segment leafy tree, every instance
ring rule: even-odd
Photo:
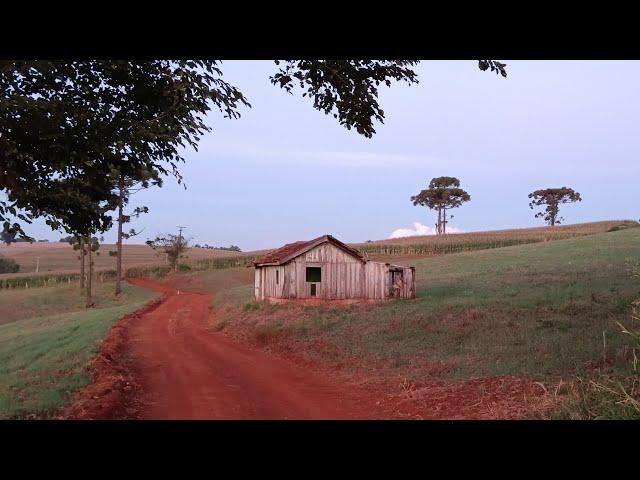
[[[417,83],[417,74],[410,68],[419,62],[411,60],[326,60],[322,61],[312,60],[291,61],[284,62],[275,61],[280,70],[270,78],[271,82],[292,94],[296,85],[303,90],[302,96],[312,99],[314,108],[327,114],[331,114],[342,125],[348,129],[355,128],[358,133],[368,138],[372,137],[375,132],[373,125],[374,120],[384,123],[384,113],[377,101],[379,87],[381,83],[389,87],[392,81],[403,81],[409,84]]]
[[[88,271],[85,289],[85,294],[86,300],[85,305],[87,309],[94,305],[92,298],[92,288],[93,270],[94,264],[92,258],[92,253],[94,252],[99,255],[100,244],[97,238],[89,235],[84,239],[83,246],[83,253],[85,250],[88,257]]]
[[[142,181],[141,172],[154,172],[160,175],[173,175],[182,183],[178,165],[184,160],[180,153],[184,146],[196,148],[201,136],[212,129],[203,122],[206,114],[214,108],[229,118],[238,118],[240,106],[250,106],[242,93],[224,80],[217,61],[167,60],[122,61],[104,60],[60,61],[39,60],[35,61],[0,61],[0,189],[8,198],[0,201],[0,222],[8,222],[12,218],[28,223],[35,217],[44,217],[51,228],[77,233],[59,217],[61,204],[68,204],[80,194],[87,199],[82,216],[91,220],[96,232],[104,230],[111,221],[109,213],[92,207],[106,203],[117,205],[110,173],[115,170],[129,180]],[[392,81],[417,82],[417,75],[411,68],[419,62],[411,60],[289,60],[276,63],[279,69],[271,78],[272,83],[291,93],[297,85],[313,100],[314,108],[334,116],[340,124],[367,137],[375,134],[374,121],[383,122],[384,112],[377,102],[379,84],[390,86]],[[491,70],[506,76],[505,65],[492,60],[481,60],[478,65],[481,70]],[[85,179],[84,191],[79,192],[67,180]],[[15,222],[7,226],[26,237],[20,223]]]
[[[81,235],[75,235],[66,237],[68,243],[72,246],[74,251],[79,251],[78,259],[80,262],[80,289],[84,291],[85,285],[85,258],[86,254],[85,243],[85,237]]]
[[[93,264],[92,253],[99,249],[99,243],[95,233],[104,232],[111,227],[112,219],[107,214],[113,207],[113,196],[110,201],[97,202],[92,196],[92,187],[88,179],[80,178],[67,178],[58,181],[61,187],[55,194],[60,196],[58,201],[48,207],[47,213],[53,215],[66,231],[73,234],[72,244],[76,250],[80,250],[81,288],[85,288],[86,308],[93,306],[92,295]],[[88,271],[85,276],[85,256],[87,256]]]
[[[92,253],[94,252],[99,255],[100,242],[104,238],[99,239],[94,236],[90,238],[86,236],[78,235],[70,236],[68,243],[72,246],[74,250],[79,251],[78,259],[80,262],[80,288],[85,290],[86,302],[86,308],[93,306],[92,295],[92,286],[93,268]],[[85,259],[88,255],[88,274],[85,273]]]
[[[544,217],[545,222],[550,226],[554,226],[564,221],[564,217],[559,217],[559,205],[564,204],[582,201],[580,194],[571,188],[565,187],[559,188],[550,188],[537,190],[529,194],[528,197],[533,200],[529,203],[530,208],[533,209],[538,206],[546,206],[544,211],[536,213],[535,218]]]
[[[15,225],[12,226],[9,222],[4,222],[2,231],[0,231],[0,239],[4,244],[9,245],[16,242],[19,231],[19,227]]]
[[[440,177],[432,178],[427,189],[410,198],[411,202],[415,205],[425,206],[438,212],[438,217],[436,225],[436,231],[438,235],[446,234],[446,225],[448,222],[446,213],[447,209],[457,208],[465,202],[470,201],[471,197],[467,192],[460,188],[460,182],[456,177]]]
[[[239,91],[220,78],[221,74],[216,61],[127,61],[95,60],[86,61],[0,61],[0,155],[0,190],[7,194],[7,200],[0,202],[0,221],[5,221],[10,214],[28,222],[34,217],[45,217],[48,224],[55,229],[68,227],[56,215],[59,202],[65,202],[77,192],[66,190],[65,180],[83,178],[89,188],[83,193],[93,206],[105,202],[116,204],[110,172],[116,170],[127,178],[140,181],[141,172],[153,171],[161,175],[172,174],[181,182],[177,165],[182,162],[181,149],[187,145],[196,148],[201,135],[210,130],[203,120],[210,108],[217,108],[230,118],[238,118],[237,107],[249,104]],[[111,220],[106,211],[101,218],[105,225]]]
[[[497,61],[491,60],[479,60],[479,66],[480,70],[485,71],[489,69],[491,71],[501,75],[506,78],[507,76],[506,68],[506,64]]]
[[[189,240],[181,235],[176,235],[170,234],[165,236],[159,236],[152,240],[147,240],[145,243],[155,250],[165,254],[168,262],[173,270],[177,272],[179,260],[184,257],[184,253],[188,248]]]

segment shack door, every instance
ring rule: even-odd
[[[390,270],[390,296],[398,298],[400,297],[403,285],[403,270]]]

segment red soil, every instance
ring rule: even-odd
[[[540,404],[544,389],[530,381],[511,377],[475,379],[455,384],[430,381],[419,387],[387,379],[380,382],[379,371],[376,379],[350,377],[330,367],[312,364],[298,353],[281,357],[241,343],[211,329],[211,295],[177,290],[180,279],[163,283],[146,279],[135,279],[131,283],[163,293],[163,297],[138,312],[126,316],[110,331],[103,343],[100,354],[88,368],[95,381],[76,395],[64,418],[85,419],[139,418],[146,419],[365,419],[388,418],[521,418],[529,411],[528,400]]]
[[[211,296],[176,290],[167,284],[138,279],[131,283],[161,292],[165,295],[160,304],[143,312],[126,317],[110,332],[99,355],[90,369],[95,382],[78,394],[65,418],[224,419],[323,419],[382,418],[386,414],[377,410],[372,392],[345,384],[267,353],[246,347],[211,330],[209,323]]]

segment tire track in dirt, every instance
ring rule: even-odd
[[[142,315],[128,326],[127,347],[142,394],[136,403],[141,404],[140,417],[150,419],[327,419],[380,418],[384,416],[376,407],[369,394],[264,352],[246,347],[209,328],[211,295],[179,291],[165,284],[146,279],[134,279],[131,283],[161,292],[166,296],[156,309]]]

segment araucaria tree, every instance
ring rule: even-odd
[[[162,186],[162,178],[160,178],[157,171],[149,170],[143,170],[137,173],[136,178],[127,177],[118,170],[114,170],[112,174],[115,186],[115,193],[117,196],[117,230],[116,251],[110,251],[109,254],[116,257],[116,278],[115,295],[121,294],[122,268],[122,247],[123,239],[127,239],[140,233],[131,228],[127,234],[123,230],[123,226],[131,220],[131,217],[138,217],[144,213],[148,213],[148,207],[144,206],[135,207],[131,212],[125,212],[125,208],[129,203],[132,195],[151,186]]]
[[[438,218],[436,224],[436,234],[441,235],[446,233],[446,224],[448,223],[447,214],[447,209],[457,208],[465,202],[470,201],[471,197],[467,192],[460,188],[460,180],[454,177],[436,177],[431,180],[427,189],[423,190],[418,194],[414,196],[410,199],[414,205],[425,206],[438,212]]]
[[[554,226],[563,222],[564,218],[559,216],[559,206],[562,204],[577,202],[581,201],[582,199],[579,193],[568,187],[563,187],[559,188],[550,188],[537,190],[529,194],[528,198],[532,199],[529,205],[532,210],[538,206],[546,206],[543,211],[536,213],[535,218],[543,217],[549,226]]]

